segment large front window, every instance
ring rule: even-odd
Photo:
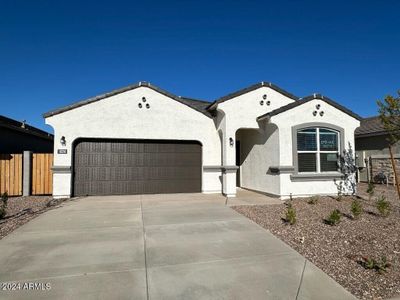
[[[314,172],[314,173],[338,171],[339,139],[339,132],[325,128],[305,128],[297,131],[297,144],[298,166],[298,172]]]

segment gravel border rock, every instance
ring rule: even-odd
[[[357,297],[363,299],[382,299],[400,296],[400,207],[395,190],[392,186],[376,186],[374,197],[370,200],[366,192],[367,184],[359,184],[359,197],[342,197],[342,201],[337,201],[335,197],[319,197],[316,204],[308,204],[309,198],[293,199],[292,204],[296,211],[297,221],[295,225],[288,225],[282,220],[288,207],[284,204],[255,206],[236,206],[232,208],[270,231],[320,268]],[[362,266],[363,256],[379,260],[384,256],[391,265],[386,272],[381,274],[374,270],[366,269]],[[382,194],[386,196],[391,205],[392,210],[388,217],[381,217],[375,206],[376,197]],[[323,222],[334,209],[339,209],[341,213],[341,220],[339,224],[333,227]],[[351,204],[354,199],[358,199],[362,204],[364,211],[358,219],[354,219],[350,210]]]
[[[0,239],[1,239],[22,225],[26,223],[44,212],[54,208],[66,200],[67,199],[54,199],[50,196],[28,196],[26,197],[9,197],[8,202],[5,219],[0,219]]]

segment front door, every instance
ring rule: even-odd
[[[239,167],[236,174],[237,174],[236,179],[236,186],[239,187],[240,187],[240,171],[241,157],[240,155],[241,151],[240,146],[240,142],[238,139],[236,142],[236,166],[238,166]]]

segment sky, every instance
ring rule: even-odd
[[[271,82],[300,97],[316,93],[322,93],[364,117],[377,114],[376,101],[390,94],[395,95],[400,88],[400,0],[370,1],[164,1],[44,1],[0,1],[0,114],[13,118],[52,132],[52,128],[44,123],[42,113],[140,81],[147,81],[174,94],[212,101],[222,96],[262,81]]]

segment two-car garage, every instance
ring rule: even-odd
[[[80,139],[74,143],[73,166],[73,192],[74,196],[93,195],[114,195],[137,194],[178,193],[201,192],[202,160],[202,147],[200,143],[193,141],[136,140],[96,139]]]

